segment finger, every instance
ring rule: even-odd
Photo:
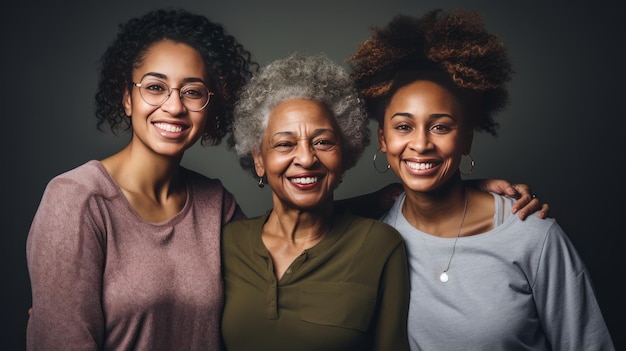
[[[549,205],[547,204],[543,204],[540,211],[539,212],[539,217],[543,219],[547,218],[549,213]]]
[[[520,194],[519,194],[515,202],[512,207],[512,213],[514,214],[528,206],[531,202],[533,200],[532,195],[530,192],[525,192]],[[538,205],[538,201],[537,204],[537,208],[533,209],[535,211],[539,209]],[[524,219],[526,216],[525,214]]]
[[[527,195],[531,196],[531,189],[529,185],[525,184],[513,184],[512,186],[515,190],[520,196]]]
[[[505,194],[509,197],[516,198],[516,199],[520,197],[520,192],[516,190],[515,185],[512,185],[504,189]]]
[[[524,207],[520,209],[518,213],[518,217],[522,220],[524,220],[531,214],[541,209],[542,208],[538,198],[532,198],[532,196],[529,196],[530,200]],[[520,201],[519,199],[518,202]]]

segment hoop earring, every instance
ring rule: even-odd
[[[382,174],[387,172],[390,168],[390,166],[388,163],[384,171],[380,171],[376,164],[376,161],[378,152],[381,152],[380,148],[374,153],[373,158],[373,163],[374,167],[377,172]]]
[[[259,176],[258,187],[260,188],[264,188],[265,185],[264,182],[262,175],[260,178]]]
[[[461,171],[459,167],[460,174],[464,176],[468,176],[471,175],[475,166],[475,163],[473,157],[469,153],[466,155],[461,155],[464,156],[468,156],[470,160],[470,167],[469,171],[465,172]]]

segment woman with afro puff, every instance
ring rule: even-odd
[[[589,273],[564,231],[555,221],[533,214],[523,221],[511,214],[511,199],[464,185],[462,174],[470,173],[475,163],[470,154],[474,131],[484,131],[495,135],[498,126],[494,118],[506,106],[508,99],[506,84],[511,78],[513,71],[506,49],[498,37],[486,31],[479,14],[462,10],[448,11],[434,10],[420,17],[398,15],[383,28],[377,28],[349,59],[355,84],[363,95],[370,116],[379,122],[378,139],[381,152],[386,154],[388,166],[400,179],[404,190],[383,220],[397,229],[406,240],[411,278],[411,290],[408,330],[412,350],[613,350],[614,346],[595,297]]]

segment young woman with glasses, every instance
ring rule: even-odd
[[[28,236],[27,257],[32,286],[33,306],[27,330],[28,349],[135,350],[215,350],[219,348],[219,320],[223,302],[220,266],[219,238],[222,225],[243,215],[234,198],[221,183],[179,166],[185,151],[200,139],[205,144],[217,144],[230,131],[232,107],[239,90],[249,77],[251,64],[249,53],[219,25],[201,16],[182,11],[159,11],[126,22],[102,58],[98,90],[96,97],[98,126],[109,125],[113,131],[130,130],[133,136],[122,150],[100,161],[92,160],[53,179],[47,186]]]

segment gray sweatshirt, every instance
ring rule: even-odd
[[[558,224],[550,219],[541,219],[535,214],[522,221],[510,212],[513,200],[495,195],[494,229],[485,233],[459,238],[448,272],[449,282],[442,283],[439,278],[450,258],[455,239],[438,237],[422,232],[407,222],[401,209],[406,194],[402,194],[383,220],[401,233],[405,240],[409,260],[411,287],[408,327],[411,350],[615,350],[594,293],[589,273],[571,242]]]

